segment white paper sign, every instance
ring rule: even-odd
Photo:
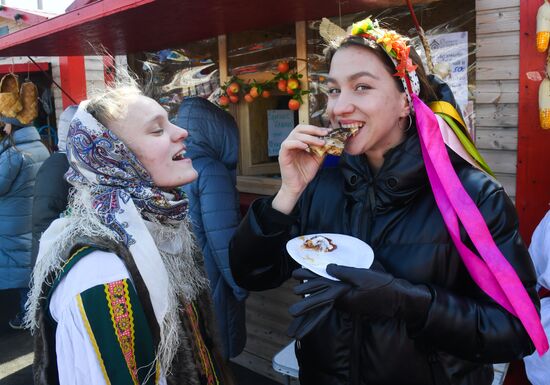
[[[448,84],[453,92],[455,99],[463,112],[468,102],[468,32],[455,32],[451,33],[428,36],[434,67],[434,72]]]
[[[282,142],[289,134],[294,127],[294,111],[290,110],[267,110],[268,122],[268,156],[277,156]]]

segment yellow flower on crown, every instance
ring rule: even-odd
[[[369,31],[373,29],[374,25],[370,18],[367,18],[357,23],[353,23],[351,34],[354,35],[359,35],[369,33]]]
[[[396,56],[398,55],[401,48],[403,48],[403,43],[402,41],[403,37],[394,31],[387,31],[381,38],[377,39],[376,43],[383,45],[383,47],[388,54],[391,53],[392,49],[395,51]]]

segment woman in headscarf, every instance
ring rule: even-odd
[[[80,104],[71,122],[67,142],[67,155],[70,167],[65,177],[73,187],[65,215],[52,223],[41,238],[28,307],[27,325],[36,333],[35,384],[224,384],[228,381],[214,341],[212,311],[201,256],[196,250],[187,219],[188,202],[180,187],[194,180],[197,174],[185,153],[187,131],[170,123],[166,112],[158,103],[142,94],[130,78],[119,84]]]
[[[279,156],[282,184],[276,196],[255,201],[237,231],[230,246],[230,263],[236,283],[248,290],[263,290],[277,287],[291,276],[308,281],[295,287],[295,293],[308,295],[289,309],[296,318],[288,332],[297,338],[296,349],[302,385],[389,384],[430,385],[490,385],[493,378],[492,362],[504,362],[529,354],[536,347],[540,354],[549,348],[537,312],[539,304],[535,287],[536,280],[528,252],[519,235],[517,217],[512,203],[499,183],[444,145],[440,129],[441,122],[424,103],[431,101],[434,93],[407,38],[368,19],[353,26],[352,33],[339,42],[331,52],[330,69],[327,80],[329,129],[310,125],[298,125],[282,143]],[[318,268],[330,280],[300,267],[286,252],[285,245],[290,238],[317,233],[337,233],[351,235],[371,245],[375,260],[370,269],[350,266],[336,260]],[[325,146],[325,137],[332,131],[358,131],[347,141],[338,167],[320,168],[324,157],[310,148]],[[331,260],[330,247],[326,249],[317,257]],[[311,249],[307,254],[314,265],[317,255]],[[356,259],[367,258],[367,253],[357,250]]]

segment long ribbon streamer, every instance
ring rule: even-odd
[[[422,151],[428,175],[435,199],[451,237],[468,271],[478,286],[499,304],[512,314],[520,319],[540,355],[544,354],[549,349],[548,341],[534,305],[515,271],[499,250],[495,243],[479,210],[462,185],[452,166],[434,113],[413,93],[412,98],[415,112]],[[480,255],[481,259],[464,244],[460,238],[459,219]]]

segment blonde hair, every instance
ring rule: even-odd
[[[116,121],[125,117],[127,112],[128,105],[139,96],[144,95],[143,91],[138,83],[136,75],[125,68],[116,67],[116,79],[104,89],[97,90],[92,93],[87,106],[87,111],[96,118],[99,122],[105,126],[110,122]]]

